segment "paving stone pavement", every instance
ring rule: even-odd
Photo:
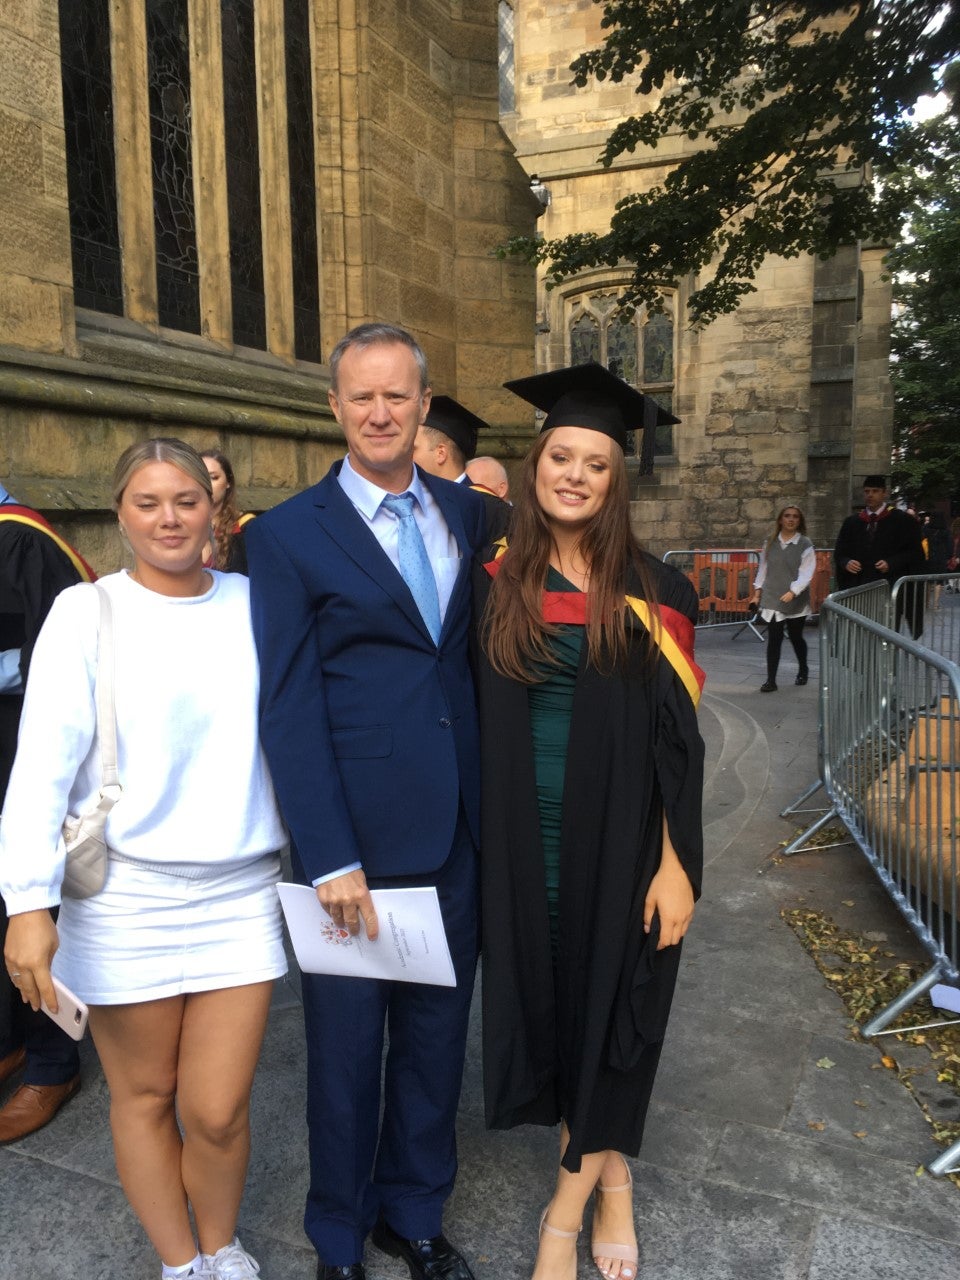
[[[708,860],[704,894],[691,933],[641,1155],[633,1164],[643,1280],[902,1280],[960,1275],[960,1189],[915,1171],[936,1152],[925,1116],[892,1071],[877,1068],[879,1049],[852,1040],[844,1010],[778,914],[783,905],[803,904],[827,911],[845,925],[887,939],[900,956],[919,959],[919,950],[859,854],[850,846],[783,859],[775,856],[801,823],[776,816],[816,777],[816,629],[810,628],[812,680],[805,688],[793,686],[793,656],[785,645],[779,692],[762,695],[763,648],[750,633],[721,628],[698,634],[698,653],[709,679],[700,717],[708,752],[705,810]],[[160,1269],[119,1188],[111,1155],[107,1091],[89,1043],[84,1046],[84,1090],[46,1130],[0,1150],[0,1280],[156,1280]],[[482,1120],[478,1009],[475,1004],[459,1125],[461,1173],[447,1212],[447,1231],[471,1259],[477,1280],[529,1280],[539,1215],[556,1167],[556,1134],[541,1129],[488,1134]],[[300,1227],[306,1175],[303,1036],[295,976],[278,985],[253,1101],[253,1157],[239,1225],[244,1244],[261,1262],[263,1280],[313,1280],[315,1260]],[[407,1268],[368,1247],[367,1280],[402,1280]],[[584,1232],[579,1275],[596,1277]],[[929,1085],[935,1106],[956,1107]]]

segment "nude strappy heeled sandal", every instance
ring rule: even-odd
[[[629,1269],[620,1268],[620,1277],[624,1280],[635,1280],[638,1271],[639,1251],[637,1246],[620,1242],[608,1242],[598,1241],[594,1235],[591,1240],[591,1252],[600,1275],[606,1277],[610,1274],[601,1268],[597,1262],[598,1256],[629,1264]],[[606,1186],[598,1181],[595,1190],[595,1199],[602,1192],[613,1193],[633,1190],[633,1179],[629,1168],[624,1160],[624,1168],[627,1179],[625,1183],[613,1186]]]
[[[551,1206],[549,1203],[541,1215],[539,1230],[539,1235],[548,1234],[559,1238],[576,1240],[581,1233],[582,1227],[578,1227],[575,1231],[562,1230],[554,1227],[546,1221],[547,1215]]]

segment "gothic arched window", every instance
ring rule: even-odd
[[[607,288],[568,299],[568,332],[569,364],[578,364],[593,360],[603,364],[631,385],[648,395],[672,412],[675,388],[674,367],[674,296],[668,295],[663,312],[641,311],[625,318],[616,308],[622,291]],[[657,427],[655,455],[671,455],[674,451],[672,426]],[[631,455],[640,457],[640,438],[631,436],[630,451]]]

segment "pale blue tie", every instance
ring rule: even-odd
[[[409,492],[399,495],[387,495],[380,504],[394,514],[399,521],[398,536],[398,549],[400,573],[409,588],[424,621],[435,643],[439,640],[441,625],[439,600],[436,582],[423,539],[413,513],[414,496]]]

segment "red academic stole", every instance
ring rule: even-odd
[[[876,531],[879,521],[886,518],[890,514],[891,508],[888,504],[880,512],[871,512],[865,508],[859,513],[859,519],[867,525],[867,533],[872,538]]]
[[[0,508],[0,520],[7,520],[25,525],[46,534],[72,563],[83,581],[88,582],[96,582],[97,575],[85,560],[64,540],[57,534],[45,519],[34,510],[15,504],[2,504]]]
[[[658,626],[647,603],[638,597],[627,595],[624,600],[640,621],[684,685],[695,707],[699,702],[706,677],[705,673],[694,660],[694,626],[685,615],[665,605],[660,606],[660,625]],[[542,591],[543,620],[550,624],[586,624],[588,597],[582,592]],[[490,577],[496,577],[505,545],[495,559],[484,566]]]

